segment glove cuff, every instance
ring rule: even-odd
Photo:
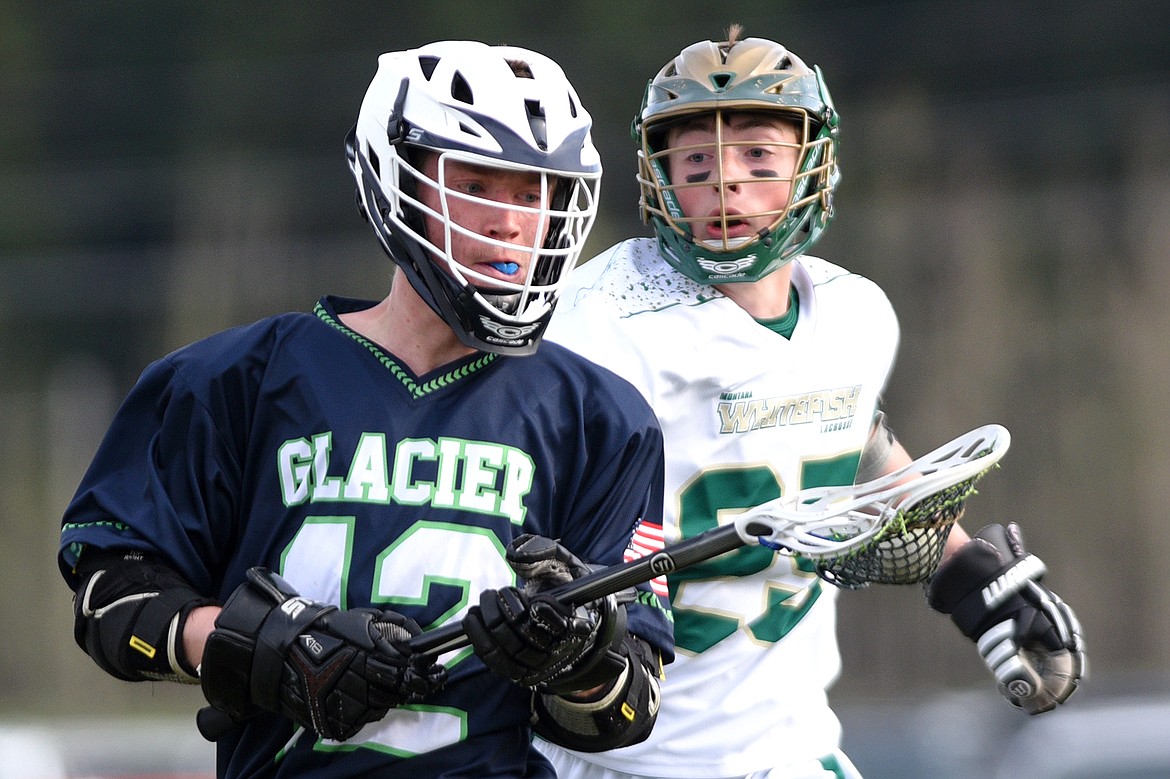
[[[1019,607],[1019,592],[1030,581],[1038,581],[1046,571],[1044,563],[1037,557],[1024,551],[1018,529],[1014,524],[1007,526],[992,524],[979,531],[941,566],[927,586],[927,600],[932,609],[951,616],[953,621],[966,636],[974,640],[1004,615]]]
[[[534,730],[539,735],[566,748],[587,752],[605,751],[642,742],[649,736],[657,717],[660,701],[660,687],[655,668],[660,668],[657,655],[645,642],[628,634],[622,641],[621,655],[628,659],[609,690],[590,701],[568,700],[560,696],[537,693],[534,703]]]
[[[562,673],[536,687],[542,693],[558,695],[583,690],[588,690],[612,681],[628,667],[626,657],[622,650],[627,633],[627,615],[624,605],[617,605],[615,596],[610,595],[598,602],[599,612],[599,625],[591,648]]]
[[[322,614],[335,608],[305,600],[282,578],[266,569],[257,567],[247,571],[247,580],[232,593],[216,620],[215,629],[209,636],[204,650],[200,680],[203,692],[209,702],[238,720],[255,714],[257,710],[278,711],[283,659],[292,637],[308,626]]]

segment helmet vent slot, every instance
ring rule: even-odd
[[[467,104],[474,104],[474,97],[470,85],[460,72],[457,71],[452,78],[451,89],[451,98]]]
[[[538,146],[542,151],[547,149],[547,136],[546,117],[545,112],[539,100],[526,99],[524,103],[530,127]]]
[[[528,62],[521,60],[510,59],[506,61],[513,73],[515,77],[519,78],[536,79]]]
[[[728,89],[735,75],[735,72],[718,72],[710,74],[710,79],[716,91],[724,91]]]
[[[425,78],[429,81],[432,77],[435,70],[440,60],[440,57],[430,56],[419,56],[419,62],[420,68]]]

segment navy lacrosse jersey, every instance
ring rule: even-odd
[[[368,307],[370,302],[325,297],[311,314],[285,314],[221,333],[185,347],[148,367],[122,405],[63,519],[60,561],[64,576],[75,587],[73,566],[85,547],[137,549],[162,558],[201,592],[223,601],[257,564],[279,572],[306,597],[347,608],[370,606],[395,609],[427,628],[459,620],[484,589],[514,584],[516,579],[503,556],[508,541],[524,532],[558,538],[587,563],[620,564],[640,520],[662,521],[663,442],[656,418],[638,392],[621,378],[550,342],[532,356],[514,359],[480,352],[421,378],[339,321],[339,314]],[[273,714],[251,720],[218,743],[220,776],[439,777],[553,777],[552,767],[530,746],[530,691],[492,675],[467,647],[442,656],[450,675],[447,687],[421,704],[395,709],[345,742],[324,741]],[[665,603],[647,587],[629,609],[629,629],[672,657],[671,629]]]

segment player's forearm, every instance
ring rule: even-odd
[[[187,618],[183,632],[183,649],[191,665],[198,667],[202,658],[205,645],[208,637],[215,627],[215,620],[222,608],[218,606],[205,606],[193,610]]]
[[[947,560],[964,545],[970,540],[970,535],[956,522],[947,538],[944,548],[942,560]]]

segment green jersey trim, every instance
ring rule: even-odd
[[[405,368],[373,342],[344,325],[332,316],[321,303],[317,303],[314,309],[314,314],[325,323],[362,345],[406,388],[413,398],[421,398],[469,376],[481,370],[493,362],[498,355],[494,353],[483,353],[473,360],[436,377],[421,383],[415,380]]]

